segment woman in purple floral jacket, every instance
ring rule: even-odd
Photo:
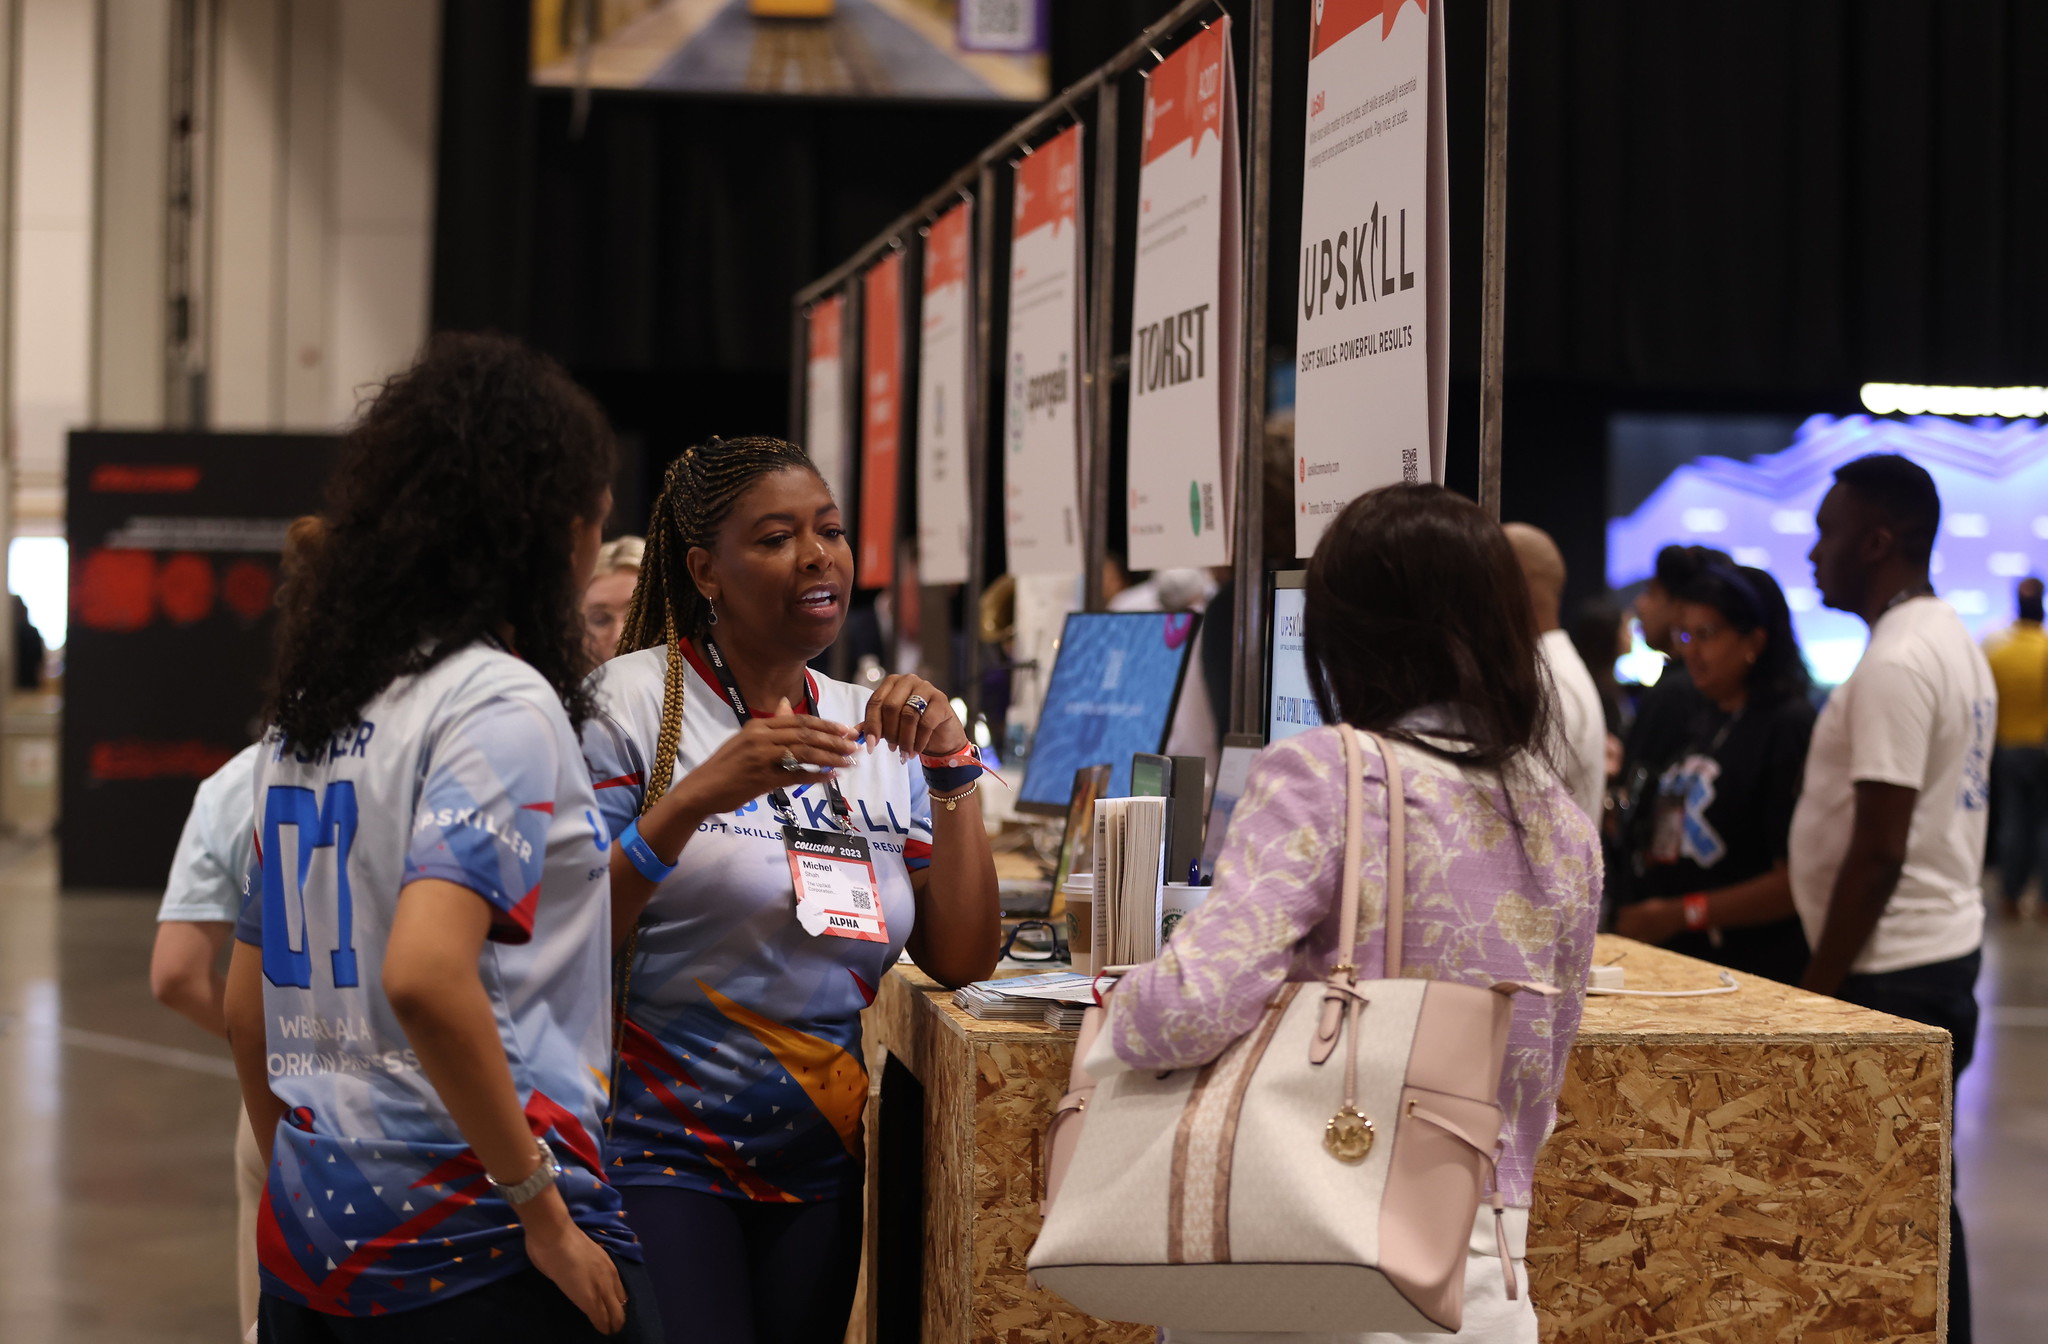
[[[1404,766],[1408,901],[1403,974],[1485,985],[1508,980],[1546,981],[1564,991],[1559,997],[1519,996],[1499,1088],[1504,1121],[1498,1180],[1510,1209],[1510,1245],[1521,1271],[1535,1159],[1554,1117],[1555,1100],[1579,1022],[1599,903],[1601,865],[1597,836],[1556,775],[1536,754],[1546,702],[1525,586],[1502,530],[1472,503],[1437,486],[1392,486],[1360,497],[1329,527],[1307,573],[1305,642],[1310,676],[1325,721],[1380,732]],[[1175,1069],[1205,1064],[1248,1029],[1281,982],[1322,980],[1342,945],[1362,968],[1383,963],[1387,801],[1385,763],[1368,745],[1364,758],[1365,824],[1358,931],[1334,928],[1345,831],[1344,755],[1338,729],[1326,726],[1271,746],[1259,756],[1230,826],[1210,899],[1182,925],[1158,959],[1126,977],[1113,996],[1108,1029],[1117,1055],[1136,1069]],[[1499,1266],[1468,1266],[1463,1342],[1535,1344],[1537,1324],[1525,1291],[1507,1301]],[[1326,1336],[1170,1332],[1171,1344],[1218,1344],[1222,1341],[1389,1341],[1403,1336],[1354,1333]],[[1498,1258],[1489,1208],[1471,1241],[1473,1258]]]

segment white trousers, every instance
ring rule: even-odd
[[[1463,1344],[1538,1344],[1537,1320],[1528,1296],[1526,1265],[1528,1209],[1510,1207],[1504,1220],[1517,1286],[1517,1298],[1508,1300],[1491,1207],[1483,1204],[1477,1215],[1467,1253],[1462,1328],[1456,1333],[1338,1332],[1334,1333],[1162,1331],[1164,1344],[1443,1344],[1451,1339]]]

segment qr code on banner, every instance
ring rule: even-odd
[[[959,0],[958,43],[963,50],[1014,53],[1034,53],[1044,50],[1045,44],[1040,14],[1042,0]]]

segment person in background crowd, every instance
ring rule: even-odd
[[[150,984],[155,999],[217,1037],[228,1037],[223,1008],[225,981],[217,966],[230,939],[241,907],[243,878],[248,870],[253,840],[251,800],[260,742],[245,748],[199,785],[179,841],[157,916],[159,922],[150,962]],[[234,1162],[237,1205],[237,1283],[241,1328],[246,1332],[256,1321],[260,1287],[256,1258],[257,1216],[267,1161],[239,1104],[235,1116]]]
[[[560,1341],[658,1338],[653,1293],[596,1147],[609,1058],[607,848],[574,725],[591,712],[580,605],[609,511],[614,445],[601,412],[555,363],[501,337],[438,334],[415,365],[386,381],[345,436],[328,489],[322,537],[285,591],[268,736],[251,795],[261,822],[230,965],[224,1013],[252,1128],[272,1156],[261,1219],[261,1337],[269,1344],[404,1344],[424,1340]]]
[[[615,655],[623,619],[639,576],[644,549],[644,539],[626,534],[606,543],[599,551],[595,573],[584,593],[582,608],[589,654],[593,664],[601,664]]]
[[[1268,747],[1258,757],[1228,829],[1210,898],[1183,923],[1157,959],[1128,974],[1109,996],[1107,1035],[1120,1061],[1137,1070],[1203,1066],[1251,1028],[1282,982],[1319,982],[1339,955],[1367,969],[1382,965],[1388,805],[1385,764],[1369,743],[1364,747],[1365,831],[1360,928],[1335,928],[1346,831],[1346,784],[1339,722],[1382,734],[1404,768],[1408,898],[1403,973],[1487,987],[1505,980],[1545,981],[1562,989],[1560,997],[1519,996],[1499,1085],[1503,1122],[1498,1171],[1516,1277],[1521,1281],[1534,1169],[1578,1028],[1597,921],[1601,861],[1593,829],[1565,787],[1537,759],[1549,711],[1526,591],[1502,531],[1472,503],[1436,485],[1395,485],[1362,495],[1334,520],[1318,545],[1306,578],[1306,662],[1325,725]],[[1467,1268],[1462,1342],[1527,1344],[1538,1328],[1526,1291],[1506,1299],[1488,1207]],[[1166,1331],[1170,1344],[1285,1339],[1284,1335]],[[1335,1333],[1304,1338],[1304,1344],[1360,1344],[1388,1336]]]
[[[1996,854],[2007,917],[2016,917],[2029,882],[2043,871],[2044,857],[2048,857],[2048,634],[2043,631],[2043,581],[2029,576],[2018,584],[2016,623],[1985,642],[1986,659],[1997,688],[1998,710],[1993,768],[1993,795],[1998,811]]]
[[[649,1256],[671,1344],[837,1344],[846,1330],[862,1247],[866,1073],[859,1016],[905,948],[932,977],[953,986],[990,975],[1000,942],[996,873],[976,794],[982,769],[944,691],[916,676],[891,675],[872,690],[806,672],[840,635],[854,581],[853,557],[836,500],[801,447],[773,438],[734,438],[688,448],[670,467],[652,518],[643,568],[616,657],[591,682],[600,708],[583,739],[603,818],[612,835],[613,937],[620,946],[620,1050],[605,1159]],[[867,904],[812,883],[796,893],[786,825],[829,845],[863,846],[873,865]]]
[[[1553,736],[1544,749],[1574,799],[1598,829],[1603,821],[1607,775],[1606,720],[1596,685],[1560,621],[1561,598],[1566,578],[1566,564],[1550,535],[1525,523],[1508,523],[1503,529],[1514,551],[1526,583],[1537,636],[1538,652],[1553,701],[1550,722]]]
[[[1619,907],[1615,932],[1788,984],[1797,984],[1808,962],[1807,942],[1793,904],[1787,866],[1789,833],[1814,721],[1810,681],[1781,588],[1761,569],[1711,564],[1680,590],[1675,632],[1690,678],[1703,701],[1686,745],[1660,778],[1651,826],[1637,829],[1640,846],[1631,856],[1634,901]]]
[[[1791,833],[1790,868],[1793,895],[1813,950],[1804,988],[1950,1031],[1954,1074],[1959,1077],[1970,1063],[1979,1021],[1974,986],[1980,966],[1984,908],[1980,889],[1987,824],[1990,758],[1998,699],[1989,666],[1953,609],[1934,595],[1928,568],[1941,513],[1934,481],[1923,468],[1898,455],[1870,455],[1841,466],[1815,517],[1819,536],[1810,553],[1816,584],[1825,605],[1859,616],[1871,627],[1870,643],[1854,672],[1827,700],[1814,731]],[[1949,1339],[1966,1344],[1971,1338],[1969,1286],[1962,1224],[1952,1205]]]
[[[1587,598],[1579,604],[1569,634],[1598,691],[1608,732],[1614,740],[1609,747],[1613,765],[1610,775],[1619,771],[1621,738],[1628,725],[1615,668],[1616,661],[1630,651],[1629,622],[1608,593]]]
[[[11,594],[14,643],[14,690],[34,693],[42,688],[45,670],[46,646],[40,631],[33,622],[25,602],[18,594]]]
[[[1658,552],[1652,574],[1632,606],[1647,645],[1667,658],[1660,676],[1637,696],[1633,721],[1625,738],[1618,793],[1621,806],[1617,821],[1624,851],[1632,848],[1635,829],[1647,824],[1654,808],[1655,784],[1680,752],[1702,705],[1685,669],[1676,639],[1677,594],[1707,563],[1733,564],[1725,552],[1701,546],[1667,545]],[[1627,865],[1610,870],[1608,898],[1611,908],[1629,899]]]
[[[175,853],[157,917],[159,922],[149,967],[153,997],[216,1037],[227,1038],[224,1010],[225,980],[217,968],[238,919],[253,846],[253,784],[261,743],[244,748],[198,786]],[[235,1116],[234,1162],[237,1203],[237,1286],[243,1331],[255,1325],[260,1294],[256,1246],[258,1211],[268,1163],[239,1104]],[[289,529],[281,564],[287,592],[322,529],[318,517],[299,517]]]

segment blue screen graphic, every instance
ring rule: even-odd
[[[1131,755],[1161,750],[1192,643],[1196,618],[1188,613],[1080,613],[1067,617],[1048,691],[1038,721],[1019,801],[1024,804],[1065,811],[1077,769],[1107,763],[1113,769],[1105,798],[1129,795]]]

